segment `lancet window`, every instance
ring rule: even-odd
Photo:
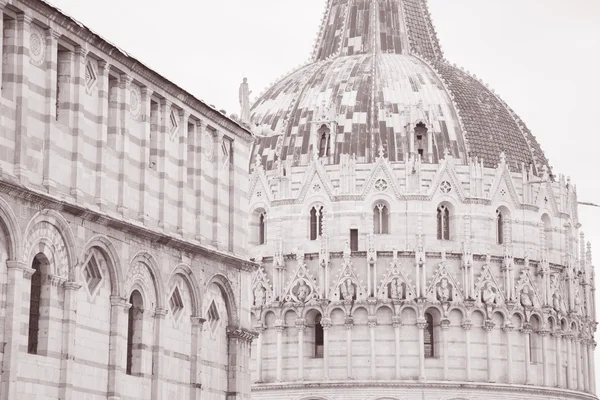
[[[326,125],[322,125],[320,129],[318,130],[319,140],[319,157],[325,157],[329,156],[329,144],[330,130]]]
[[[373,212],[373,216],[374,234],[389,234],[389,214],[387,205],[383,203],[378,203],[374,207]]]
[[[433,316],[429,313],[425,313],[426,326],[423,333],[424,335],[424,352],[425,358],[431,358],[435,357],[434,345],[435,341],[434,334],[434,329]]]
[[[314,356],[316,358],[323,358],[324,354],[324,332],[323,327],[321,323],[321,319],[322,319],[321,315],[317,315],[315,319],[314,334],[315,339]]]
[[[258,242],[259,245],[262,245],[266,243],[266,212],[262,212],[259,216],[258,227],[259,232],[258,237],[259,241]]]
[[[450,210],[444,205],[440,205],[437,209],[437,236],[438,240],[450,240]]]
[[[318,237],[322,235],[323,221],[323,206],[312,206],[310,213],[310,240],[317,240]]]
[[[127,344],[126,367],[126,374],[130,375],[139,374],[141,367],[141,359],[142,329],[143,321],[142,317],[143,309],[143,300],[139,291],[135,290],[130,297],[131,306],[128,312],[128,325]]]
[[[28,351],[29,354],[38,354],[38,348],[40,313],[42,281],[41,263],[36,256],[32,264],[32,268],[34,272],[31,278],[30,304],[29,313]]]
[[[500,245],[504,243],[504,217],[502,212],[499,208],[497,211],[496,209],[496,238],[497,244],[501,244]]]

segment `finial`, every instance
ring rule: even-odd
[[[384,149],[382,145],[383,144],[380,144],[378,150],[378,152],[379,158],[383,158],[384,156]]]
[[[448,148],[446,147],[444,150],[444,158],[447,159],[449,158],[450,154],[450,152]]]
[[[241,123],[249,125],[251,121],[250,116],[250,94],[253,92],[249,90],[249,86],[246,78],[244,77],[242,82],[239,88],[239,101],[241,108],[240,119]]]
[[[506,163],[506,155],[504,151],[503,150],[500,154],[500,163],[501,165],[505,165]]]

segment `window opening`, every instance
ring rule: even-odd
[[[319,157],[324,157],[329,156],[329,138],[330,130],[326,125],[322,125],[320,129],[318,130],[319,138]]]
[[[500,245],[504,243],[504,236],[503,215],[501,211],[497,209],[496,214],[496,222],[497,240],[497,244],[501,244]]]
[[[358,229],[350,229],[350,247],[351,251],[358,251]]]
[[[388,224],[389,220],[388,215],[388,210],[386,205],[382,203],[377,203],[373,210],[374,234],[388,234],[389,232]]]
[[[324,358],[324,331],[321,322],[322,317],[319,314],[315,319],[315,324],[314,329],[315,339],[314,358]]]
[[[131,375],[135,372],[140,372],[141,362],[141,350],[139,347],[142,341],[142,328],[143,302],[141,294],[137,290],[132,292],[129,302],[130,302],[131,306],[128,312],[127,354],[126,357],[126,374]]]
[[[32,267],[35,270],[31,277],[31,282],[29,318],[28,349],[29,354],[38,354],[39,325],[42,281],[41,268],[41,263],[36,257],[33,262]]]
[[[323,213],[323,208],[319,206],[314,206],[310,212],[310,240],[317,240],[318,237],[322,235]]]
[[[264,212],[259,215],[259,245],[261,245],[265,244],[266,240],[265,230],[266,218],[266,213]]]
[[[450,240],[450,213],[448,208],[444,205],[440,205],[437,210],[437,236],[438,240]]]
[[[424,330],[424,350],[425,358],[431,358],[435,357],[434,348],[434,331],[433,318],[430,313],[425,313],[426,326]]]

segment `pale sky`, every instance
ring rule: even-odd
[[[430,8],[446,58],[474,73],[492,87],[519,115],[537,137],[556,174],[570,175],[578,190],[579,200],[600,204],[600,181],[598,177],[600,154],[600,132],[596,117],[600,117],[600,0],[429,0]],[[278,78],[308,60],[327,0],[169,0],[50,0],[50,2],[100,35],[204,101],[232,114],[239,114],[238,87],[245,75],[255,98]],[[596,265],[600,267],[600,208],[581,207],[578,212],[588,240],[592,241]],[[598,376],[600,376],[600,347],[596,355]]]

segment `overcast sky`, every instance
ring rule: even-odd
[[[430,0],[429,4],[445,55],[450,61],[466,68],[488,83],[521,117],[537,137],[555,172],[571,176],[578,189],[579,200],[600,203],[600,129],[600,20],[600,0]],[[238,88],[243,76],[248,77],[254,97],[267,88],[269,84],[309,59],[326,0],[169,0],[49,0],[56,6],[114,44],[208,103],[239,115]],[[600,208],[580,207],[580,219],[588,239],[594,243],[596,265],[600,267]]]

